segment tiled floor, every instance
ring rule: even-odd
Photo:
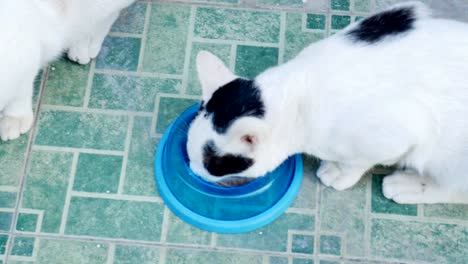
[[[309,0],[305,3],[299,0],[211,0],[187,3],[138,2],[124,13],[106,40],[101,55],[90,66],[81,66],[62,60],[53,63],[39,75],[36,85],[36,111],[39,115],[36,126],[29,134],[13,142],[0,144],[0,263],[132,263],[196,263],[207,264],[230,263],[294,264],[327,263],[468,263],[468,206],[400,206],[382,198],[380,186],[382,175],[369,175],[350,191],[338,192],[320,185],[314,175],[315,162],[306,158],[306,174],[300,195],[288,212],[267,227],[246,234],[228,235],[207,233],[184,224],[167,209],[156,192],[152,167],[153,153],[159,138],[171,120],[199,97],[200,89],[194,69],[194,57],[199,50],[208,50],[220,56],[237,74],[252,77],[268,67],[288,60],[307,44],[326,37],[391,0]],[[468,20],[468,1],[453,0],[449,1],[428,1],[440,7],[439,13],[453,12],[453,16]]]

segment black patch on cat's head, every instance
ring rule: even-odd
[[[359,42],[375,43],[383,39],[384,37],[401,34],[413,29],[416,18],[414,7],[403,7],[394,9],[382,12],[369,17],[359,22],[356,28],[347,33],[354,41]]]
[[[205,168],[210,174],[214,176],[219,177],[230,174],[236,174],[241,172],[249,168],[254,163],[253,159],[248,158],[237,155],[228,154],[220,156],[217,153],[217,147],[213,141],[208,141],[203,148],[203,164]]]
[[[253,81],[238,78],[223,86],[216,90],[210,99],[203,108],[207,115],[212,115],[212,120],[214,128],[220,134],[225,133],[229,127],[238,117],[251,116],[260,118],[264,116],[265,110],[264,104],[262,100],[260,91]]]

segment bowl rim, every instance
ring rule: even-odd
[[[293,156],[294,166],[294,174],[287,190],[279,200],[269,208],[260,214],[247,218],[239,220],[224,220],[212,219],[201,215],[185,207],[173,194],[168,185],[162,172],[162,154],[170,133],[175,122],[175,119],[165,131],[159,143],[155,153],[154,166],[154,174],[157,187],[160,195],[163,199],[166,205],[174,214],[186,222],[194,226],[207,231],[221,233],[241,233],[251,231],[264,226],[272,222],[285,212],[289,206],[293,203],[300,189],[303,176],[303,162],[301,153]],[[182,116],[189,110],[195,106],[196,104],[187,108],[178,118]]]

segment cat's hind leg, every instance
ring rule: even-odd
[[[419,176],[416,172],[408,171],[398,171],[384,178],[382,187],[384,196],[389,199],[391,199],[400,204],[424,204],[447,203],[457,203],[468,204],[468,193],[448,189],[439,185],[432,179],[428,177]]]

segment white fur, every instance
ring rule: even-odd
[[[268,70],[258,76],[256,81],[261,90],[266,109],[265,118],[255,120],[264,127],[268,127],[268,136],[262,137],[254,150],[246,150],[238,139],[244,133],[228,131],[226,135],[220,135],[213,131],[209,120],[198,117],[189,133],[189,155],[198,173],[209,180],[217,180],[201,168],[201,146],[207,139],[213,139],[223,153],[238,153],[255,159],[255,164],[241,174],[245,176],[258,177],[273,169],[289,156],[296,153],[305,153],[313,155],[323,160],[317,174],[324,184],[340,190],[353,186],[365,172],[376,164],[395,164],[414,169],[414,173],[397,172],[384,181],[384,195],[400,203],[436,203],[441,202],[468,203],[468,24],[448,20],[431,18],[428,9],[420,3],[408,3],[417,7],[418,19],[411,33],[386,38],[376,44],[354,43],[345,34],[357,25],[351,25],[343,31],[327,39],[310,45],[291,61]],[[223,72],[212,68],[210,60],[198,62],[203,70],[217,76]]]
[[[135,0],[1,0],[0,5],[0,31],[2,35],[2,41],[0,41],[0,57],[3,61],[0,65],[0,136],[2,140],[11,140],[28,131],[33,122],[32,103],[33,80],[39,69],[58,56],[64,51],[68,50],[68,57],[72,60],[82,64],[89,63],[99,52],[104,39],[121,10],[133,2]]]

